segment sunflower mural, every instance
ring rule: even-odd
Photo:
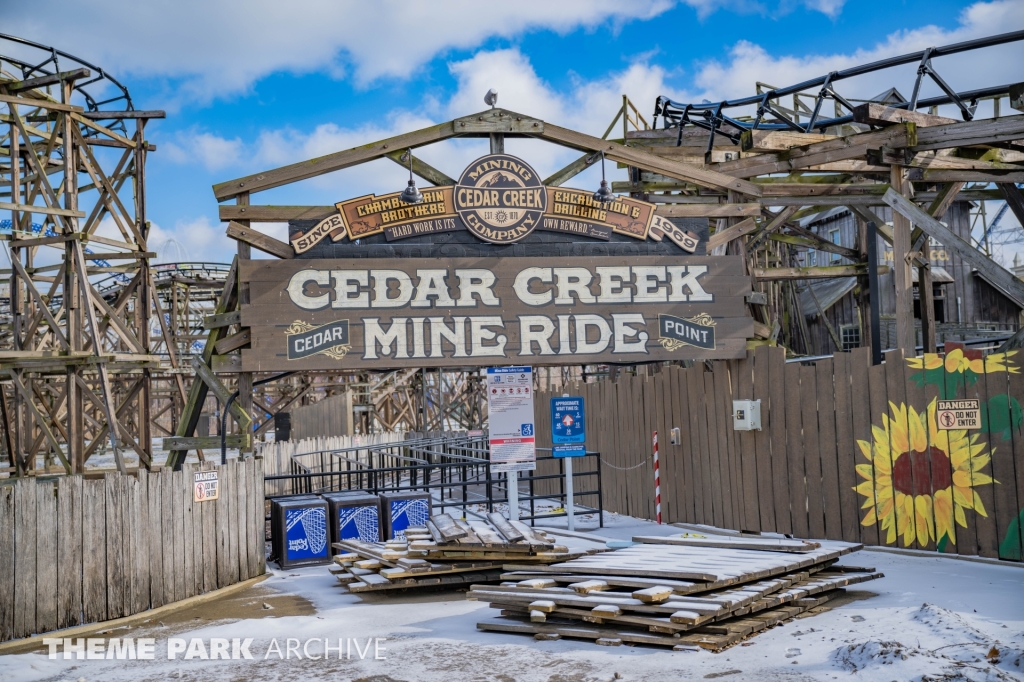
[[[938,385],[940,398],[934,399],[920,412],[911,405],[889,402],[889,413],[881,415],[881,426],[872,425],[872,441],[856,441],[867,462],[855,466],[861,481],[854,489],[864,497],[862,526],[878,524],[884,533],[883,542],[893,544],[900,540],[907,548],[916,541],[922,545],[935,543],[941,552],[948,543],[956,544],[956,526],[967,527],[966,513],[974,513],[987,517],[989,512],[978,493],[978,487],[1000,483],[992,478],[989,465],[996,450],[982,436],[1010,438],[1010,431],[1022,422],[1021,406],[1015,397],[996,395],[982,408],[983,426],[981,432],[939,429],[936,421],[937,399],[956,398],[956,386],[973,385],[981,375],[996,372],[1020,373],[1019,367],[1009,360],[1017,351],[980,357],[955,349],[943,356],[932,354],[907,360],[909,367],[920,371],[907,377],[921,385]]]
[[[889,403],[892,416],[882,415],[883,427],[873,426],[873,442],[857,441],[862,453],[872,463],[857,465],[857,472],[864,480],[855,490],[867,498],[862,507],[867,510],[861,525],[872,525],[879,521],[886,534],[885,542],[892,545],[901,534],[904,546],[909,546],[916,540],[925,545],[945,537],[955,543],[955,523],[966,528],[965,510],[972,510],[984,516],[988,515],[974,486],[991,484],[994,480],[981,470],[991,461],[985,443],[980,443],[978,434],[968,436],[968,431],[946,431],[937,429],[935,399],[925,411],[919,413],[911,407]]]

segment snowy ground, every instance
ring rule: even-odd
[[[678,680],[727,678],[731,680],[1024,680],[1024,567],[973,562],[941,557],[914,557],[879,551],[864,551],[845,557],[842,564],[875,567],[887,576],[853,590],[830,611],[779,626],[723,653],[677,652],[645,647],[601,647],[585,641],[535,641],[529,637],[476,631],[474,623],[497,614],[484,604],[464,600],[464,591],[351,595],[340,588],[324,566],[273,573],[269,579],[226,604],[195,608],[184,614],[101,635],[107,637],[155,637],[155,660],[137,661],[49,659],[45,652],[0,657],[0,681],[73,680],[112,682],[123,680],[360,680],[364,682],[482,680],[505,682],[532,680]],[[253,638],[250,660],[167,660],[168,638],[218,638]],[[680,529],[608,514],[609,527],[593,530],[605,537],[625,539],[636,533],[678,533]],[[273,649],[274,640],[285,655],[289,637],[308,644],[308,654],[317,655],[326,637],[335,648],[340,640],[355,640],[340,661],[332,648],[330,660],[281,659]],[[366,641],[381,637],[377,659]]]

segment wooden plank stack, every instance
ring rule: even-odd
[[[680,650],[698,647],[718,652],[754,634],[824,604],[842,594],[846,586],[884,577],[872,569],[833,565],[840,556],[862,547],[845,543],[717,536],[713,538],[633,537],[640,544],[612,552],[586,556],[548,566],[507,565],[500,586],[473,585],[467,598],[489,602],[491,607],[501,610],[500,617],[478,623],[479,630],[531,634],[537,639],[579,638],[593,640],[600,645],[643,644],[669,647]]]
[[[424,526],[406,529],[404,541],[397,539],[383,543],[368,543],[355,540],[344,540],[333,545],[342,552],[333,558],[338,567],[332,569],[341,584],[353,592],[492,582],[500,581],[504,565],[510,563],[529,566],[562,562],[584,556],[582,552],[573,553],[542,531],[492,513],[485,522],[476,521],[472,523],[443,514],[432,516]]]

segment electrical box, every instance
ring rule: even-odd
[[[675,427],[670,429],[670,444],[675,445],[681,445],[681,435],[679,427]]]
[[[733,414],[734,430],[761,430],[760,400],[733,400]]]

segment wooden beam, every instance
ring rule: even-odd
[[[163,447],[164,451],[177,450],[187,450],[200,449],[219,450],[221,446],[221,436],[191,437],[184,437],[172,436],[163,438]],[[249,433],[234,435],[226,435],[224,444],[228,448],[239,448],[245,450],[251,448],[251,437]]]
[[[960,122],[955,119],[913,111],[906,109],[898,109],[875,103],[867,103],[855,107],[852,113],[854,121],[871,125],[886,126],[900,123],[911,122],[921,127],[951,124]]]
[[[0,102],[24,106],[30,108],[37,108],[48,109],[53,111],[72,112],[82,113],[85,109],[77,106],[64,104],[46,99],[42,99],[30,97],[13,96],[0,94]]]
[[[586,153],[555,173],[542,181],[545,186],[560,186],[565,182],[574,177],[594,164],[601,159],[600,154],[588,152]],[[638,191],[645,191],[643,190],[618,189],[614,186],[618,183],[613,182],[613,191],[619,192]]]
[[[232,393],[220,382],[210,368],[199,357],[193,357],[191,365],[198,377],[217,398],[222,406],[227,405],[231,398]],[[251,418],[242,408],[236,398],[229,407],[229,411],[239,425],[244,431],[252,422]]]
[[[235,311],[205,316],[203,320],[203,327],[208,330],[221,328],[230,326],[234,324],[239,324],[241,317],[241,311],[237,310]]]
[[[834,139],[839,136],[816,133],[803,133],[790,130],[745,130],[741,135],[740,147],[742,151],[762,151],[766,152],[785,151],[789,149]]]
[[[714,165],[717,170],[730,175],[747,178],[759,175],[788,172],[818,165],[850,160],[863,160],[868,150],[882,147],[899,148],[911,146],[917,143],[916,126],[911,123],[893,125],[883,130],[866,132],[798,147],[782,152],[758,155]]]
[[[292,220],[308,220],[319,221],[337,212],[337,208],[333,206],[279,206],[223,204],[218,207],[220,220],[224,222],[244,220],[252,222],[286,222]]]
[[[60,83],[66,81],[73,81],[82,78],[88,78],[91,74],[90,70],[85,68],[79,68],[68,71],[60,72],[18,81],[11,81],[4,83],[0,83],[0,87],[6,88],[7,91],[12,93],[39,88]]]
[[[1024,183],[1024,171],[1017,172],[1009,171],[953,170],[911,168],[908,174],[908,180],[915,182],[930,182],[943,183],[947,182],[1000,183]]]
[[[1024,282],[1016,278],[1008,271],[990,259],[961,238],[940,222],[926,213],[906,198],[891,190],[884,195],[887,204],[938,241],[947,249],[951,249],[985,276],[988,281],[996,286],[1020,307],[1024,309]]]
[[[962,146],[983,145],[1012,142],[1024,138],[1024,115],[955,123],[947,125],[923,128],[918,131],[916,142],[908,146],[915,152],[937,149],[945,149]]]
[[[837,254],[854,261],[859,261],[859,253],[854,250],[833,243],[807,230],[802,229],[796,234],[782,234],[778,233],[771,235],[769,239],[779,242]],[[794,230],[794,226],[790,225],[787,229]]]
[[[1001,183],[997,185],[999,190],[1005,199],[1007,204],[1017,219],[1020,225],[1024,226],[1024,197],[1021,192],[1014,184],[1006,183]]]
[[[161,110],[135,110],[131,111],[94,111],[82,112],[81,116],[92,120],[129,119],[161,119],[166,118],[166,112]]]
[[[235,334],[220,340],[215,346],[215,352],[219,355],[223,355],[247,345],[251,342],[251,329],[243,329]]]
[[[358,147],[239,178],[212,186],[217,201],[223,201],[245,192],[254,193],[263,191],[346,168],[382,157],[393,151],[419,147],[453,137],[456,133],[451,121]]]
[[[710,236],[707,241],[705,249],[709,252],[720,245],[725,244],[735,239],[751,233],[757,230],[757,224],[753,218],[748,218]]]
[[[748,196],[760,196],[761,189],[753,183],[731,177],[716,171],[676,162],[613,142],[549,124],[545,124],[544,130],[537,137],[583,151],[604,151],[606,158],[639,168],[700,185],[725,191],[733,190]]]
[[[853,265],[811,267],[759,268],[753,268],[754,277],[759,281],[776,280],[787,280],[833,278],[837,277],[860,276],[867,274],[867,265],[862,263]],[[886,274],[889,270],[888,266],[879,266],[879,274]]]
[[[797,213],[797,207],[793,206],[789,206],[773,216],[764,226],[764,227],[753,236],[747,246],[748,252],[752,252],[768,237],[779,229]]]
[[[34,214],[40,214],[79,218],[85,218],[85,213],[75,210],[27,204],[4,202],[0,202],[0,210],[7,210],[24,212]]]
[[[230,221],[226,232],[227,236],[256,248],[264,252],[282,259],[290,259],[295,257],[294,248],[289,244],[280,241],[235,221]]]
[[[457,181],[414,156],[412,157],[412,172],[416,175],[436,186],[448,186],[455,185]],[[385,155],[397,164],[406,169],[408,168],[408,161],[402,161],[401,158],[407,152],[404,150],[399,150]]]
[[[669,204],[661,205],[656,209],[656,213],[661,216],[667,218],[694,217],[723,218],[738,218],[757,217],[761,215],[761,206],[757,203],[722,204]]]

